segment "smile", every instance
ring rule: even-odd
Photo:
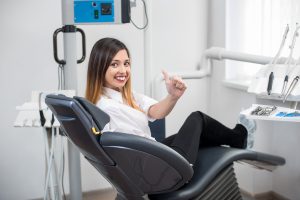
[[[116,76],[115,79],[119,81],[125,81],[126,80],[126,76]]]

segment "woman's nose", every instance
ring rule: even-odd
[[[127,72],[126,71],[126,67],[124,65],[120,65],[119,71],[123,73]]]

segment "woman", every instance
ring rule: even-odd
[[[164,78],[168,94],[164,99],[158,102],[155,100],[144,95],[132,91],[131,84],[131,62],[129,52],[127,48],[121,41],[111,38],[105,38],[97,41],[91,52],[88,68],[87,79],[86,98],[96,105],[110,116],[110,123],[105,126],[102,132],[122,132],[152,139],[150,129],[148,125],[148,120],[153,121],[156,119],[161,119],[167,116],[171,112],[179,98],[183,95],[186,89],[186,85],[179,76],[169,77],[168,73],[163,71]],[[175,150],[187,159],[193,165],[197,157],[197,153],[200,146],[208,146],[227,145],[238,148],[245,148],[247,144],[247,128],[240,124],[237,124],[234,129],[230,129],[205,114],[198,111],[191,114],[186,120],[178,132],[178,133],[167,138],[162,142]],[[244,117],[244,122],[247,122],[253,133],[255,130],[255,123],[250,123]]]

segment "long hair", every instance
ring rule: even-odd
[[[102,95],[104,95],[105,75],[107,70],[116,54],[121,50],[125,50],[130,58],[130,54],[128,48],[120,41],[116,39],[112,38],[103,38],[96,42],[92,49],[90,56],[88,65],[86,90],[85,97],[90,101],[95,104],[99,101]],[[132,95],[131,82],[131,75],[128,80],[120,92],[122,93],[122,97],[128,105],[135,109],[142,111],[136,103]]]

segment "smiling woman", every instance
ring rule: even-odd
[[[168,95],[159,101],[135,92],[131,88],[131,71],[129,51],[121,41],[111,38],[104,38],[97,41],[92,50],[89,63],[88,70],[86,98],[110,116],[110,120],[103,129],[101,133],[110,132],[116,132],[136,135],[150,139],[155,140],[151,135],[151,133],[148,122],[164,118],[172,111],[177,102],[182,96],[187,88],[185,82],[178,76],[170,76],[166,71],[162,71]],[[225,126],[219,122],[200,111],[197,111],[190,114],[176,134],[162,140],[161,142],[175,150],[185,158],[192,164],[196,162],[197,155],[201,146],[210,146],[229,145],[236,148],[247,148],[247,135],[251,135],[255,130],[249,131],[246,121],[241,121],[232,129]]]
[[[89,62],[87,75],[86,98],[90,101],[95,104],[99,101],[102,95],[105,95],[105,88],[109,88],[118,91],[122,94],[122,99],[124,99],[129,106],[137,110],[141,110],[134,100],[132,95],[131,82],[131,78],[130,74],[131,70],[130,63],[130,54],[126,46],[120,41],[113,38],[104,38],[96,42],[92,49]]]
[[[106,72],[105,77],[106,80],[105,85],[106,87],[117,90],[117,91],[121,91],[121,88],[124,87],[130,77],[131,74],[130,61],[128,54],[126,50],[120,50],[113,59]]]

